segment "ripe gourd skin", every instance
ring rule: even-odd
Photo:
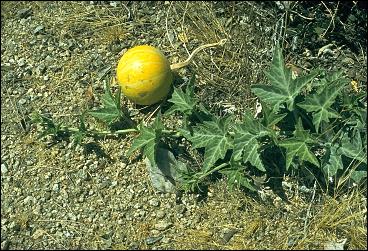
[[[141,45],[130,49],[120,58],[117,68],[117,82],[121,85],[123,94],[129,99],[135,103],[142,105],[150,105],[158,102],[167,96],[170,90],[173,79],[173,74],[170,68],[170,64],[169,62],[162,52],[154,47],[147,45]]]

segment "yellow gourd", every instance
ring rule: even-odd
[[[159,102],[167,96],[171,88],[174,76],[172,70],[178,69],[189,64],[195,54],[205,48],[224,44],[225,40],[224,39],[217,43],[203,45],[194,50],[193,52],[186,61],[171,65],[162,52],[157,48],[147,45],[142,45],[131,48],[120,58],[117,68],[117,80],[122,88],[122,93],[134,103],[142,105],[150,105]]]

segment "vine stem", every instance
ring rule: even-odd
[[[122,134],[138,132],[140,131],[137,129],[131,128],[129,129],[125,129],[114,131],[105,131],[87,130],[86,133],[92,135],[97,135],[114,136]],[[73,132],[79,132],[79,130],[78,128],[63,126],[59,129],[66,131]],[[168,130],[162,130],[162,133],[166,134],[170,134],[170,136],[175,137],[180,137],[180,136],[177,132]]]
[[[89,130],[85,131],[89,134],[96,135],[115,136],[114,135],[124,134],[132,132],[140,132],[136,129],[130,128],[132,129],[128,129],[118,130],[113,132],[109,131],[101,131]],[[61,127],[61,130],[63,130],[71,132],[77,132],[81,131],[77,128],[71,127]]]
[[[176,70],[180,68],[184,67],[190,63],[195,55],[200,51],[206,48],[217,46],[221,46],[225,44],[227,40],[228,39],[223,39],[215,43],[207,44],[200,46],[193,51],[188,58],[188,59],[183,62],[181,62],[173,64],[170,65],[171,70]]]
[[[202,180],[204,178],[214,172],[217,171],[226,166],[230,164],[228,162],[224,162],[226,163],[223,163],[214,168],[200,176],[199,175],[198,181]]]

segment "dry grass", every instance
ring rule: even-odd
[[[346,238],[345,249],[366,249],[366,200],[365,193],[355,190],[340,198],[334,198],[324,194],[318,195],[316,199],[312,201],[296,193],[294,197],[290,200],[291,204],[278,203],[276,197],[273,204],[263,204],[258,201],[254,201],[241,194],[230,196],[223,193],[216,196],[217,206],[211,205],[203,206],[202,210],[208,214],[209,218],[202,223],[195,229],[185,229],[181,236],[175,240],[175,249],[218,249],[233,250],[256,249],[324,249],[329,242],[338,242]],[[228,243],[224,243],[219,230],[225,227],[234,228],[239,230]],[[232,206],[225,212],[218,209],[225,207],[225,203]],[[230,215],[236,215],[235,221]],[[229,223],[224,225],[225,221]]]

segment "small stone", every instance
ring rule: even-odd
[[[186,209],[185,205],[181,204],[180,204],[176,206],[176,210],[178,214],[184,214],[187,209]]]
[[[14,221],[10,223],[9,228],[14,231],[16,231],[16,232],[20,230],[20,225],[16,223]]]
[[[39,25],[34,29],[33,33],[36,35],[39,34],[43,29],[44,31],[44,26],[40,25]]]
[[[27,100],[23,98],[22,98],[17,102],[21,105],[22,105],[26,104]]]
[[[138,209],[142,208],[142,205],[138,203],[134,205],[134,209]]]
[[[59,184],[57,183],[55,183],[52,188],[52,189],[54,192],[58,192],[59,190]]]
[[[157,211],[156,216],[158,219],[163,219],[164,218],[166,213],[162,210],[158,210],[160,211]]]
[[[163,231],[173,226],[173,224],[169,222],[163,221],[158,221],[160,222],[156,223],[154,227],[155,227],[155,229],[162,231]]]
[[[26,60],[24,58],[20,58],[17,63],[18,63],[18,66],[23,67],[25,64],[26,66]]]
[[[223,232],[225,232],[223,236],[223,240],[225,243],[229,242],[229,240],[239,231],[236,229],[229,229],[231,230],[225,229],[227,230]]]
[[[5,240],[1,242],[1,250],[8,250],[9,249],[10,241],[6,240]]]
[[[48,55],[47,57],[46,55],[45,61],[48,62],[52,61],[52,57]]]
[[[162,243],[166,244],[170,243],[171,239],[170,241],[170,238],[166,237],[163,237],[161,241]]]
[[[45,195],[44,196],[46,200],[49,200],[51,197],[51,193],[49,192],[45,192]]]
[[[117,7],[118,3],[115,1],[111,1],[110,4],[110,6],[115,7]]]
[[[48,77],[47,75],[43,77],[44,82],[45,81],[48,81],[49,79],[49,75]]]
[[[36,72],[37,74],[41,75],[45,73],[46,71],[46,66],[43,64],[41,64],[37,67]]]
[[[154,198],[155,199],[151,199],[149,202],[149,204],[155,207],[159,206],[159,204],[160,204],[158,200]]]
[[[32,10],[29,8],[23,8],[25,9],[21,9],[17,12],[17,16],[22,19],[29,17],[31,14],[32,16]]]
[[[32,200],[33,202],[34,197],[33,199],[33,196],[27,196],[24,200],[24,204],[29,204]]]
[[[146,243],[147,245],[151,245],[155,243],[163,238],[162,236],[157,236],[159,237],[149,237],[146,239]]]
[[[8,170],[6,165],[4,164],[5,163],[1,164],[1,173],[5,174]]]

